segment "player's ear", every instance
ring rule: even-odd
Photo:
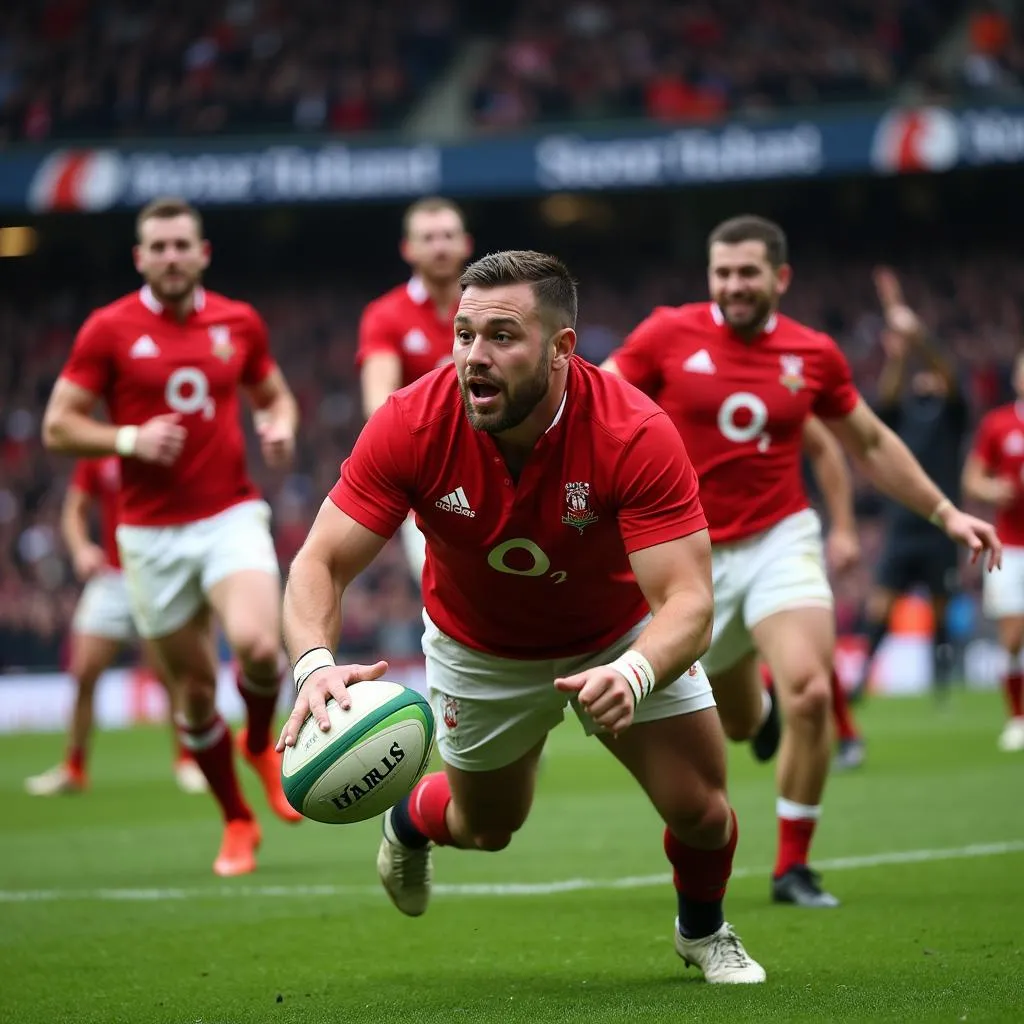
[[[575,349],[577,340],[576,333],[572,328],[563,328],[554,335],[551,343],[553,348],[552,369],[561,369],[567,364]]]
[[[142,273],[141,258],[141,246],[137,244],[132,247],[133,262],[137,272]]]
[[[474,237],[467,232],[464,232],[463,237],[463,250],[462,255],[464,259],[468,259],[472,253],[474,248]]]
[[[399,245],[399,251],[403,261],[412,267],[412,262],[409,243],[407,238],[403,238]]]
[[[201,243],[201,250],[203,269],[206,269],[209,265],[212,255],[212,246],[210,241],[204,238]]]
[[[779,295],[785,294],[788,290],[791,284],[793,275],[792,268],[789,264],[782,264],[776,269],[775,274],[777,284],[776,289]]]

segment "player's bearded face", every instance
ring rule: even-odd
[[[709,270],[709,287],[712,299],[719,307],[726,322],[735,330],[742,332],[756,331],[761,328],[777,308],[779,296],[784,290],[779,275],[765,256],[763,242],[744,242],[736,244],[715,243],[712,248]]]
[[[551,346],[544,345],[537,362],[517,379],[504,378],[495,366],[483,367],[465,363],[459,369],[460,384],[465,411],[472,427],[495,435],[520,426],[547,395],[550,386],[551,370]],[[476,400],[485,396],[490,404],[484,409],[480,408]]]
[[[166,305],[182,300],[192,293],[201,280],[202,274],[209,262],[208,250],[201,238],[194,220],[186,215],[169,218],[152,218],[144,222],[141,228],[139,243],[135,250],[136,266],[157,299]]]

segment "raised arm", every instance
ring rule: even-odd
[[[294,453],[295,439],[299,418],[298,406],[293,394],[279,367],[275,366],[259,383],[246,388],[248,397],[255,410],[254,421],[264,460],[271,468],[284,468],[291,463]]]

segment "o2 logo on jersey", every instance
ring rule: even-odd
[[[535,542],[527,538],[513,538],[503,542],[495,547],[488,553],[487,560],[489,566],[496,571],[506,574],[530,577],[548,576],[556,583],[562,583],[567,577],[567,572],[563,570],[549,571],[551,567],[550,558]],[[529,556],[530,564],[521,568],[509,564],[507,558],[511,553],[520,551]],[[525,562],[525,558],[519,558],[518,561]]]
[[[204,419],[209,420],[214,417],[216,408],[215,403],[210,394],[209,382],[205,374],[197,367],[181,367],[173,372],[168,379],[165,391],[165,400],[169,407],[175,411],[187,415],[201,413]]]
[[[721,433],[729,440],[738,444],[742,444],[757,440],[757,450],[764,453],[770,447],[771,437],[764,429],[768,420],[767,406],[761,398],[749,392],[736,392],[725,399],[719,409],[717,420],[717,425]]]

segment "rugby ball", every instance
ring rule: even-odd
[[[353,684],[348,688],[352,707],[345,711],[330,697],[326,704],[331,729],[324,732],[310,715],[301,726],[294,746],[285,748],[282,760],[282,784],[290,805],[306,817],[324,823],[342,824],[358,822],[381,814],[407,795],[425,772],[432,751],[434,735],[434,718],[426,697],[393,681],[373,680]]]

